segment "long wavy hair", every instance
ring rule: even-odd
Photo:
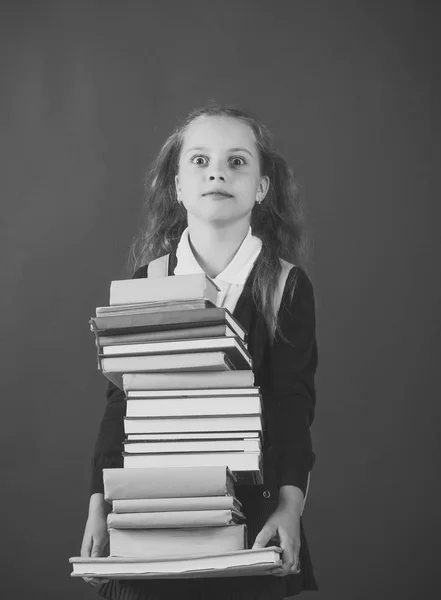
[[[252,115],[232,106],[223,106],[215,102],[211,102],[206,106],[193,110],[182,123],[178,125],[165,141],[150,168],[145,180],[145,196],[140,231],[131,244],[128,260],[128,267],[131,272],[165,254],[175,251],[183,231],[187,226],[187,214],[184,205],[176,200],[175,176],[178,172],[178,164],[186,130],[193,121],[201,116],[209,116],[235,118],[245,123],[252,129],[259,155],[261,176],[266,175],[270,181],[269,189],[261,204],[255,204],[251,214],[251,232],[262,240],[262,250],[256,262],[256,274],[252,286],[253,298],[270,331],[278,332],[281,337],[286,339],[280,330],[272,304],[281,268],[280,258],[308,270],[309,244],[298,186],[286,161],[275,149],[272,134],[265,125]],[[291,299],[295,289],[295,281],[291,291]]]

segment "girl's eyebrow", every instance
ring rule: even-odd
[[[230,152],[235,152],[240,151],[248,153],[252,158],[253,156],[253,154],[248,149],[244,148],[231,148],[227,151]],[[205,147],[194,147],[187,150],[186,150],[185,154],[186,154],[191,151],[198,150],[206,151],[209,149]]]

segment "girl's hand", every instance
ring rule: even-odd
[[[265,547],[272,538],[278,538],[278,542],[282,550],[282,565],[271,570],[270,573],[276,576],[285,576],[289,574],[296,574],[300,573],[299,564],[300,540],[300,514],[298,510],[287,502],[279,502],[278,506],[257,536],[253,545],[253,549]]]
[[[107,528],[107,522],[106,515],[100,511],[96,511],[89,514],[86,524],[81,547],[81,557],[98,557],[107,555],[109,538]],[[84,581],[95,586],[100,585],[109,581],[109,579],[94,577],[83,577]]]

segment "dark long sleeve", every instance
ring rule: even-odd
[[[99,493],[104,493],[102,468],[115,468],[123,466],[123,460],[122,456],[123,448],[123,443],[125,435],[124,430],[124,419],[126,412],[126,408],[125,393],[111,382],[109,382],[106,396],[107,402],[103,417],[101,421],[99,430],[95,445],[92,462],[92,476],[90,490],[90,494]],[[137,270],[132,278],[140,278],[146,276],[146,265]]]
[[[310,427],[314,418],[316,399],[314,379],[318,361],[317,345],[315,331],[315,304],[313,287],[306,273],[300,267],[293,267],[288,275],[279,312],[281,330],[290,343],[284,342],[277,332],[270,354],[270,393],[272,400],[276,404],[274,442],[276,453],[276,475],[278,488],[284,485],[294,485],[306,493],[308,474],[313,467],[315,460],[310,431]],[[297,280],[294,295],[290,301],[290,293],[297,274]]]

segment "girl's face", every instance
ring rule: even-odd
[[[175,179],[176,189],[188,213],[189,221],[193,215],[198,220],[225,225],[229,222],[240,220],[246,217],[250,223],[252,210],[257,200],[263,200],[269,187],[269,179],[260,175],[259,156],[252,129],[240,120],[228,117],[201,116],[191,123],[185,133],[179,161],[178,173]],[[224,192],[216,195],[216,191]]]

